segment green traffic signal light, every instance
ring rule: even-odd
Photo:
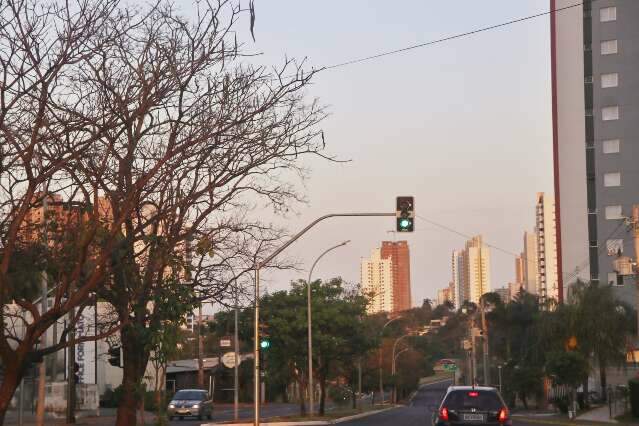
[[[408,228],[410,225],[410,220],[408,219],[404,219],[400,220],[400,227],[404,229]]]
[[[268,340],[263,340],[260,342],[260,346],[262,349],[266,349],[270,347],[270,341]]]

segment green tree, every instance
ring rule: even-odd
[[[373,346],[365,321],[367,300],[356,292],[347,290],[339,277],[324,283],[318,280],[311,284],[312,288],[314,372],[320,389],[319,414],[324,415],[328,380],[343,374],[346,378],[353,375],[345,374],[345,370],[354,371],[357,360],[363,357]],[[278,376],[284,382],[294,380],[302,391],[307,388],[307,360],[306,283],[301,280],[292,284],[291,290],[278,292],[262,297],[262,317],[270,335],[271,345],[266,355],[267,369],[267,378],[273,374]],[[302,397],[300,407],[302,414],[306,411],[304,402]]]

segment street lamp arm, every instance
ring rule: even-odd
[[[347,245],[350,241],[351,240],[348,240],[336,245],[329,248],[323,252],[317,257],[309,271],[309,277],[306,284],[310,285],[311,283],[311,277],[314,269],[317,264],[325,255],[334,250],[340,247]]]
[[[258,269],[266,265],[271,261],[279,254],[297,240],[310,229],[323,220],[334,217],[395,217],[397,213],[338,213],[334,214],[330,214],[322,216],[312,222],[304,228],[262,261],[257,263],[256,268]]]

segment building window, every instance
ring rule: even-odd
[[[618,41],[616,40],[607,40],[601,42],[601,54],[604,55],[617,54],[618,52]]]
[[[623,240],[621,239],[614,239],[610,240],[607,240],[606,244],[607,252],[608,256],[616,256],[620,254],[623,254]]]
[[[621,175],[618,171],[613,173],[605,173],[604,176],[604,186],[607,187],[616,187],[621,186]]]
[[[619,107],[617,106],[610,106],[602,108],[602,120],[605,121],[609,121],[618,120],[620,115],[619,112]]]
[[[618,276],[616,272],[612,272],[608,273],[608,284],[611,285],[617,286],[618,285],[623,285],[623,281],[622,280],[620,284],[619,281]]]
[[[614,220],[621,219],[623,218],[622,213],[622,206],[620,205],[614,205],[612,206],[606,206],[605,209],[605,218],[609,220]]]
[[[600,22],[609,22],[616,21],[617,19],[617,8],[613,6],[614,7],[609,7],[601,8],[600,11]]]
[[[606,154],[619,153],[620,151],[620,140],[618,139],[613,139],[611,140],[604,140],[603,143],[603,153]]]
[[[618,87],[618,77],[619,77],[618,73],[607,73],[601,75],[601,87],[603,88],[607,88]]]

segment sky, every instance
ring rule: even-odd
[[[488,243],[516,253],[523,251],[523,231],[534,228],[536,192],[552,192],[552,144],[549,16],[495,30],[355,65],[321,72],[307,92],[308,99],[318,98],[331,114],[322,124],[329,153],[350,162],[339,165],[314,158],[304,163],[312,171],[303,185],[308,204],[295,206],[295,214],[272,219],[293,233],[323,214],[343,212],[392,212],[397,195],[414,195],[416,214],[468,235],[482,234]],[[549,10],[549,0],[422,0],[384,1],[372,0],[256,0],[255,43],[249,37],[248,24],[240,24],[238,38],[247,42],[246,48],[263,54],[253,60],[261,64],[281,64],[284,57],[307,58],[308,65],[316,68],[477,29]],[[320,224],[287,250],[286,256],[299,262],[300,270],[264,274],[268,290],[286,289],[291,279],[306,278],[310,265],[323,250],[347,239],[352,242],[323,258],[314,271],[314,278],[328,279],[337,275],[352,283],[359,283],[359,262],[384,240],[408,240],[411,253],[411,280],[413,305],[420,305],[424,298],[436,298],[437,289],[445,287],[451,279],[451,251],[464,246],[466,238],[417,219],[414,233],[393,235],[394,218],[336,218]],[[514,256],[491,250],[492,289],[502,287],[514,279]],[[188,12],[192,6],[188,0],[176,1]]]

